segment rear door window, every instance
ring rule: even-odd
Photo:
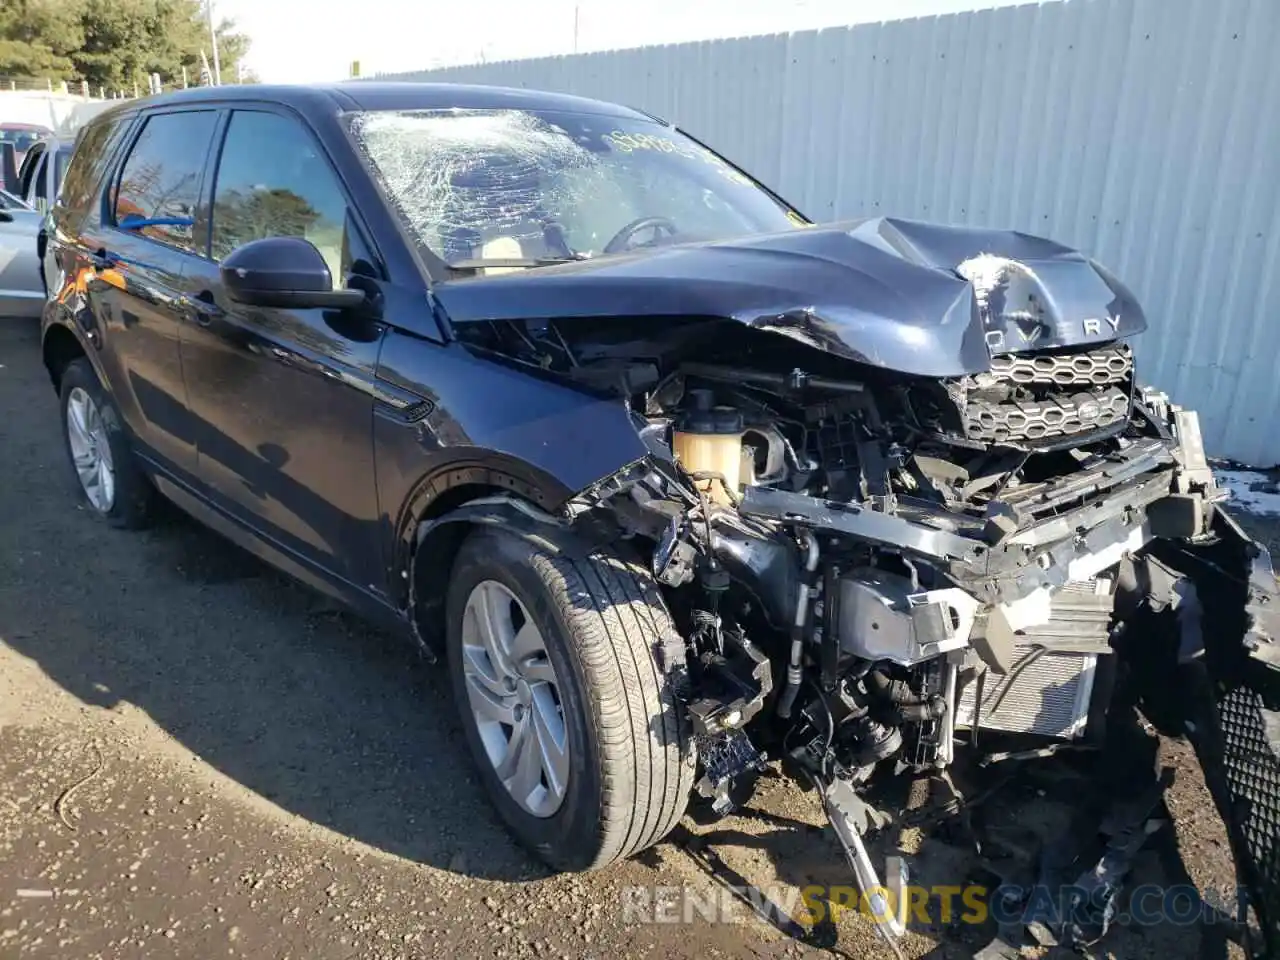
[[[216,176],[211,221],[211,254],[219,262],[242,244],[261,238],[288,236],[304,238],[316,246],[328,264],[335,287],[340,287],[350,265],[348,202],[336,173],[307,128],[296,118],[272,112],[239,110],[232,113]]]
[[[152,239],[183,250],[194,252],[193,230],[203,170],[218,117],[215,110],[155,114],[147,118],[122,167],[113,198],[112,213],[115,224],[121,226],[134,219],[158,221],[136,231]]]
[[[76,217],[82,216],[99,196],[105,170],[120,140],[129,126],[130,117],[117,115],[96,121],[78,133],[59,199],[59,207],[67,213]]]

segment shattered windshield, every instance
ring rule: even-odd
[[[586,114],[514,110],[434,110],[405,112],[379,111],[351,115],[351,130],[414,238],[446,263],[457,267],[499,262],[514,268],[695,240],[711,240],[793,228],[805,221],[715,154],[671,128],[655,122]]]

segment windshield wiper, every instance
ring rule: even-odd
[[[587,255],[580,254],[566,257],[521,258],[477,258],[452,261],[447,264],[451,269],[462,270],[476,270],[490,268],[510,268],[533,267],[573,262],[578,262],[589,259]]]

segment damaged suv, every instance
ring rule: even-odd
[[[409,633],[425,652],[446,658],[467,739],[495,805],[516,836],[559,869],[597,868],[662,840],[697,795],[716,813],[730,810],[769,760],[816,789],[862,884],[878,882],[863,845],[864,787],[877,769],[944,772],[981,728],[1067,743],[1098,735],[1116,674],[1127,664],[1166,680],[1203,664],[1211,701],[1279,660],[1268,619],[1277,594],[1268,556],[1224,513],[1194,415],[1142,381],[1130,341],[1147,323],[1131,291],[1099,264],[1059,244],[1022,234],[881,218],[818,226],[727,160],[667,123],[631,109],[556,94],[445,85],[358,83],[323,88],[213,87],[129,103],[95,118],[76,152],[54,218],[52,249],[60,273],[44,315],[44,358],[62,401],[68,454],[89,508],[118,527],[144,523],[156,491],[286,571]]]

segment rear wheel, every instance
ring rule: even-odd
[[[587,559],[553,555],[501,530],[481,529],[465,540],[455,564],[448,596],[448,655],[455,693],[468,741],[490,797],[515,836],[552,866],[562,870],[589,870],[629,856],[663,839],[685,812],[696,764],[684,714],[676,697],[675,678],[661,669],[654,652],[675,637],[674,628],[654,582],[641,567],[614,556],[596,553]]]
[[[88,359],[80,358],[69,363],[63,371],[60,380],[63,434],[69,461],[82,497],[91,513],[114,526],[126,529],[144,526],[151,512],[154,490],[135,460],[115,406],[100,384]]]

